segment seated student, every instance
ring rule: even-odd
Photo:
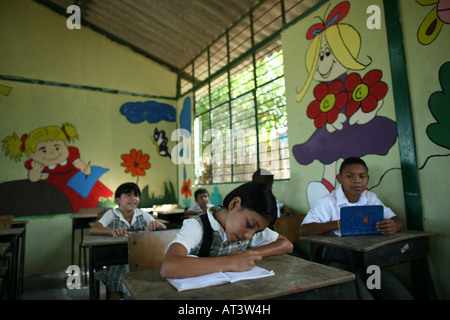
[[[252,181],[256,181],[264,183],[272,189],[273,184],[274,180],[274,175],[268,170],[262,168],[255,171],[252,177]],[[293,215],[293,211],[282,203],[277,200],[276,199],[277,205],[277,217],[281,217],[281,213],[288,216],[292,216]]]
[[[197,276],[220,271],[246,271],[255,266],[255,261],[259,261],[264,257],[292,252],[293,246],[289,240],[268,228],[276,219],[276,201],[269,187],[259,182],[248,182],[231,191],[225,198],[222,206],[216,206],[209,208],[207,214],[198,216],[185,220],[181,229],[174,241],[170,243],[166,249],[166,254],[161,267],[161,276],[165,278],[181,278]],[[245,252],[239,251],[239,244],[244,248]],[[192,257],[187,255],[196,255],[200,257]],[[212,237],[211,241],[208,241],[208,236]]]
[[[138,186],[134,183],[124,183],[118,187],[115,193],[115,201],[118,207],[107,211],[100,219],[100,220],[91,226],[90,230],[90,234],[95,235],[111,235],[117,237],[125,236],[131,231],[144,231],[146,226],[152,231],[159,229],[166,229],[165,225],[157,221],[148,213],[139,209],[138,208],[140,200],[141,192]],[[124,293],[130,295],[125,286],[120,279],[120,275],[125,272],[129,272],[129,267],[127,263],[126,265],[116,265],[110,266],[95,274],[96,279],[105,282],[111,292],[110,299],[114,300],[122,298]]]
[[[206,213],[208,208],[212,207],[213,205],[208,203],[210,198],[207,190],[203,188],[200,188],[195,191],[194,196],[195,200],[197,204],[196,205],[189,208],[188,209],[185,213],[187,215],[195,215],[197,214]]]
[[[299,231],[300,236],[307,235],[322,234],[339,230],[340,208],[347,206],[378,205],[383,205],[384,209],[384,220],[377,223],[377,229],[383,234],[394,234],[402,229],[402,222],[392,211],[382,203],[374,193],[366,190],[369,178],[368,172],[368,168],[365,162],[359,158],[353,157],[344,160],[340,167],[339,173],[337,179],[341,186],[330,194],[318,200],[315,206],[308,212],[301,225]],[[352,271],[353,259],[350,250],[334,248],[321,245],[316,245],[310,249],[313,260],[329,264],[335,267]],[[372,299],[373,297],[383,299],[412,299],[410,293],[394,278],[389,274],[382,271],[381,278],[381,290],[374,289],[369,292],[365,286],[360,284],[363,298]],[[344,299],[352,299],[356,298],[355,292],[350,292],[348,287],[342,293]],[[367,276],[364,270],[359,276]]]

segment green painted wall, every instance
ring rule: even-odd
[[[448,98],[450,73],[447,66],[447,73],[439,72],[445,63],[450,64],[450,21],[443,23],[440,31],[431,43],[424,45],[417,40],[420,26],[429,27],[424,20],[431,11],[436,10],[437,3],[425,6],[417,3],[404,0],[399,0],[399,7],[403,33],[403,39],[411,100],[412,115],[417,153],[418,173],[422,205],[424,230],[439,233],[431,241],[430,265],[435,284],[439,297],[443,299],[450,299],[450,281],[446,275],[447,267],[450,263],[450,216],[447,211],[450,206],[450,200],[447,195],[450,188],[450,164],[449,153],[450,145],[448,120],[450,116],[448,109],[450,97]],[[427,129],[431,124],[439,121],[442,125],[444,133],[439,135],[446,145],[440,145],[431,139]],[[441,92],[446,89],[445,103],[430,103],[430,97],[436,92]],[[431,111],[433,105],[434,114],[439,118],[435,118]],[[436,110],[441,110],[439,115]],[[443,87],[444,83],[448,84]]]

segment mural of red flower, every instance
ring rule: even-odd
[[[312,119],[314,119],[314,124],[318,129],[327,123],[334,123],[338,117],[339,111],[341,109],[347,104],[347,96],[345,92],[340,92],[342,88],[342,83],[337,80],[332,82],[328,85],[323,82],[319,84],[315,87],[313,92],[316,99],[310,103],[307,109],[307,116]]]
[[[188,197],[192,196],[192,193],[190,187],[190,179],[187,179],[189,180],[183,182],[183,185],[181,189],[181,193],[184,194],[186,199],[188,199]]]
[[[344,85],[348,95],[348,100],[349,102],[346,111],[347,116],[353,115],[358,109],[361,106],[363,112],[367,113],[373,111],[377,106],[379,101],[384,98],[388,90],[387,84],[381,81],[382,74],[382,70],[371,70],[361,79],[360,75],[356,73],[351,73],[346,79]]]
[[[143,176],[147,173],[144,170],[148,169],[152,166],[149,162],[150,156],[147,154],[143,154],[142,150],[136,151],[135,149],[131,149],[130,154],[124,154],[120,157],[125,161],[121,163],[121,166],[126,167],[125,173],[131,172],[133,177],[137,175]]]

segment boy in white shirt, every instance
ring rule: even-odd
[[[307,214],[300,227],[300,235],[304,235],[321,234],[333,231],[339,230],[340,209],[347,206],[380,205],[384,206],[384,220],[377,223],[377,229],[383,234],[393,234],[402,229],[402,222],[394,213],[379,200],[375,194],[366,189],[369,179],[367,164],[360,158],[348,158],[342,164],[337,179],[341,186],[330,194],[318,200],[316,204]]]
[[[187,209],[185,213],[187,215],[194,215],[204,213],[206,213],[208,208],[212,207],[213,205],[209,203],[209,199],[210,199],[209,193],[206,189],[202,188],[195,190],[194,196],[196,203],[197,204]]]
[[[308,212],[299,229],[300,236],[307,235],[321,234],[339,231],[340,209],[347,206],[380,205],[384,206],[384,220],[377,223],[377,229],[383,234],[393,234],[402,230],[402,221],[371,192],[366,189],[369,178],[367,165],[362,159],[353,157],[345,160],[341,165],[337,179],[341,186],[330,194],[318,200],[315,206]],[[359,288],[363,299],[412,299],[411,295],[396,278],[382,270],[381,277],[381,290],[368,291],[361,279],[367,276],[364,269],[357,276]],[[352,252],[348,249],[329,247],[322,245],[314,245],[310,247],[313,260],[339,268],[354,272],[356,271],[355,263]],[[345,285],[341,291],[341,298],[346,299],[356,299],[356,293],[353,285]]]

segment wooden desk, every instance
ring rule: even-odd
[[[265,258],[256,264],[261,267],[275,272],[275,276],[253,280],[247,280],[216,286],[179,292],[166,280],[161,277],[159,269],[146,270],[122,274],[123,281],[135,299],[140,300],[189,300],[193,299],[208,300],[245,300],[276,299],[289,297],[293,295],[301,299],[337,299],[337,286],[343,282],[354,281],[355,277],[353,273],[315,263],[289,255],[279,255]]]
[[[95,270],[102,268],[104,266],[124,264],[128,264],[128,237],[119,237],[92,235],[87,235],[83,237],[82,247],[89,248],[89,280],[90,300],[97,300],[99,297],[99,282],[94,279]]]
[[[20,237],[26,229],[23,228],[12,228],[8,229],[0,229],[0,242],[11,242],[11,255],[12,253],[10,264],[11,269],[10,271],[10,284],[8,287],[10,290],[8,297],[11,300],[19,299],[21,290],[19,286],[21,283],[19,277],[20,273],[19,266],[19,254],[20,250],[19,241]]]
[[[425,273],[421,280],[427,282],[421,286],[422,290],[427,287],[431,296],[436,299],[434,287],[429,270],[427,258],[429,250],[428,238],[437,234],[431,233],[416,231],[404,231],[391,235],[374,235],[352,236],[340,237],[333,234],[329,234],[308,236],[301,236],[299,240],[305,240],[310,242],[327,246],[343,248],[350,250],[357,267],[363,268],[365,271],[369,265],[376,265],[381,268],[409,261],[419,260],[423,267]]]
[[[29,220],[13,220],[11,223],[11,228],[23,228],[23,232],[19,235],[20,246],[19,261],[19,286],[21,294],[23,292],[24,280],[24,273],[25,253],[26,231],[26,225],[28,224]]]
[[[184,215],[185,209],[177,208],[178,209],[173,209],[169,211],[158,210],[154,210],[153,212],[154,216],[156,214],[158,219],[162,219],[168,221],[168,226],[173,227],[179,227],[181,226]]]
[[[75,230],[80,229],[80,234],[82,239],[84,235],[84,229],[89,229],[90,225],[89,224],[93,222],[97,219],[98,215],[99,214],[85,214],[83,215],[71,215],[70,217],[72,220],[72,247],[71,260],[71,264],[74,264],[74,248],[75,234]],[[79,265],[81,261],[81,251],[79,254]],[[85,258],[84,256],[85,260],[86,262],[86,256]]]

